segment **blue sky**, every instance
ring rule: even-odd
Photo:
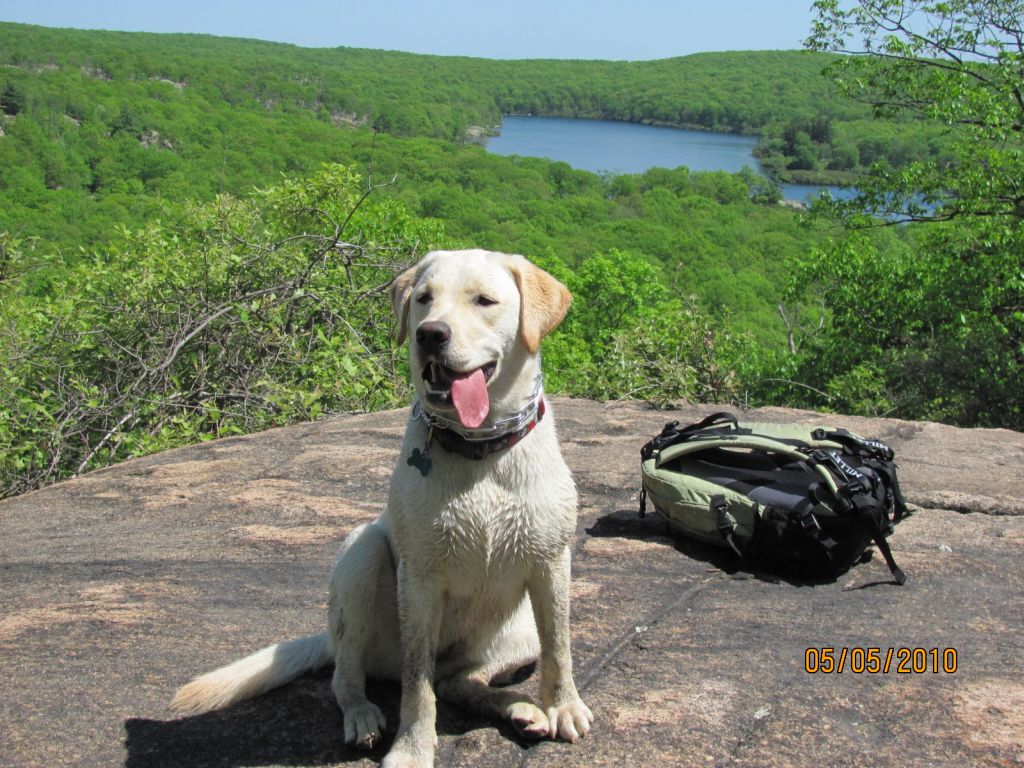
[[[47,26],[161,32],[194,32],[286,42],[309,47],[351,46],[427,53],[505,58],[593,58],[643,60],[707,51],[799,48],[810,27],[810,0],[587,0],[522,0],[498,4],[466,0],[358,0],[272,0],[225,1],[175,0],[164,2],[93,0],[0,0],[0,19]]]

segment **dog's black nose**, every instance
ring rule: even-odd
[[[424,322],[416,329],[416,341],[423,351],[429,353],[438,353],[450,340],[452,335],[450,326],[443,322],[435,321],[437,322]]]

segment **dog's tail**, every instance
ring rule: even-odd
[[[267,647],[233,663],[196,678],[178,691],[171,703],[172,709],[185,713],[194,714],[225,708],[240,701],[257,696],[294,679],[304,673],[324,666],[333,660],[327,633],[321,633]]]

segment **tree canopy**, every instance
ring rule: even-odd
[[[403,359],[389,344],[388,278],[428,248],[474,246],[524,253],[567,283],[576,306],[544,346],[548,390],[581,396],[780,404],[997,426],[1024,427],[1020,397],[1024,324],[1021,3],[864,1],[852,6],[820,0],[808,51],[706,54],[656,62],[503,62],[350,49],[322,50],[201,36],[82,32],[0,24],[0,492],[15,492],[143,452],[340,411],[401,404],[407,395]],[[759,158],[779,178],[856,182],[860,193],[852,202],[824,201],[809,218],[779,203],[776,185],[749,169],[738,174],[655,168],[636,175],[597,175],[546,159],[492,156],[471,140],[509,112],[613,119],[760,133]]]
[[[795,375],[839,396],[840,403],[874,398],[874,409],[912,417],[950,420],[965,424],[1024,426],[1024,220],[1024,4],[1018,0],[954,0],[950,2],[908,2],[904,0],[863,0],[849,8],[833,0],[819,0],[809,47],[848,54],[829,68],[835,84],[881,118],[925,120],[949,132],[949,158],[917,160],[900,169],[877,163],[858,184],[861,193],[852,201],[820,205],[821,214],[836,216],[851,234],[813,252],[800,271],[791,295],[803,295],[810,288],[820,292],[830,312],[828,329],[807,347]],[[876,250],[864,231],[908,221],[927,223],[911,233],[914,250]]]

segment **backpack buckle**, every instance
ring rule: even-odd
[[[863,478],[859,479],[853,479],[839,487],[840,492],[851,497],[860,494],[866,494],[871,490]]]
[[[743,552],[735,540],[734,533],[737,526],[735,519],[730,516],[727,510],[728,506],[725,496],[721,494],[716,494],[710,498],[710,508],[716,516],[718,531],[722,538],[739,557],[743,558]]]
[[[710,502],[710,508],[715,513],[718,531],[725,538],[727,533],[730,534],[735,530],[736,524],[735,520],[730,517],[727,511],[728,505],[724,495],[718,494],[711,497]]]
[[[804,532],[804,533],[811,534],[822,530],[820,523],[814,515],[809,509],[805,509],[804,512],[796,516],[796,520]]]

